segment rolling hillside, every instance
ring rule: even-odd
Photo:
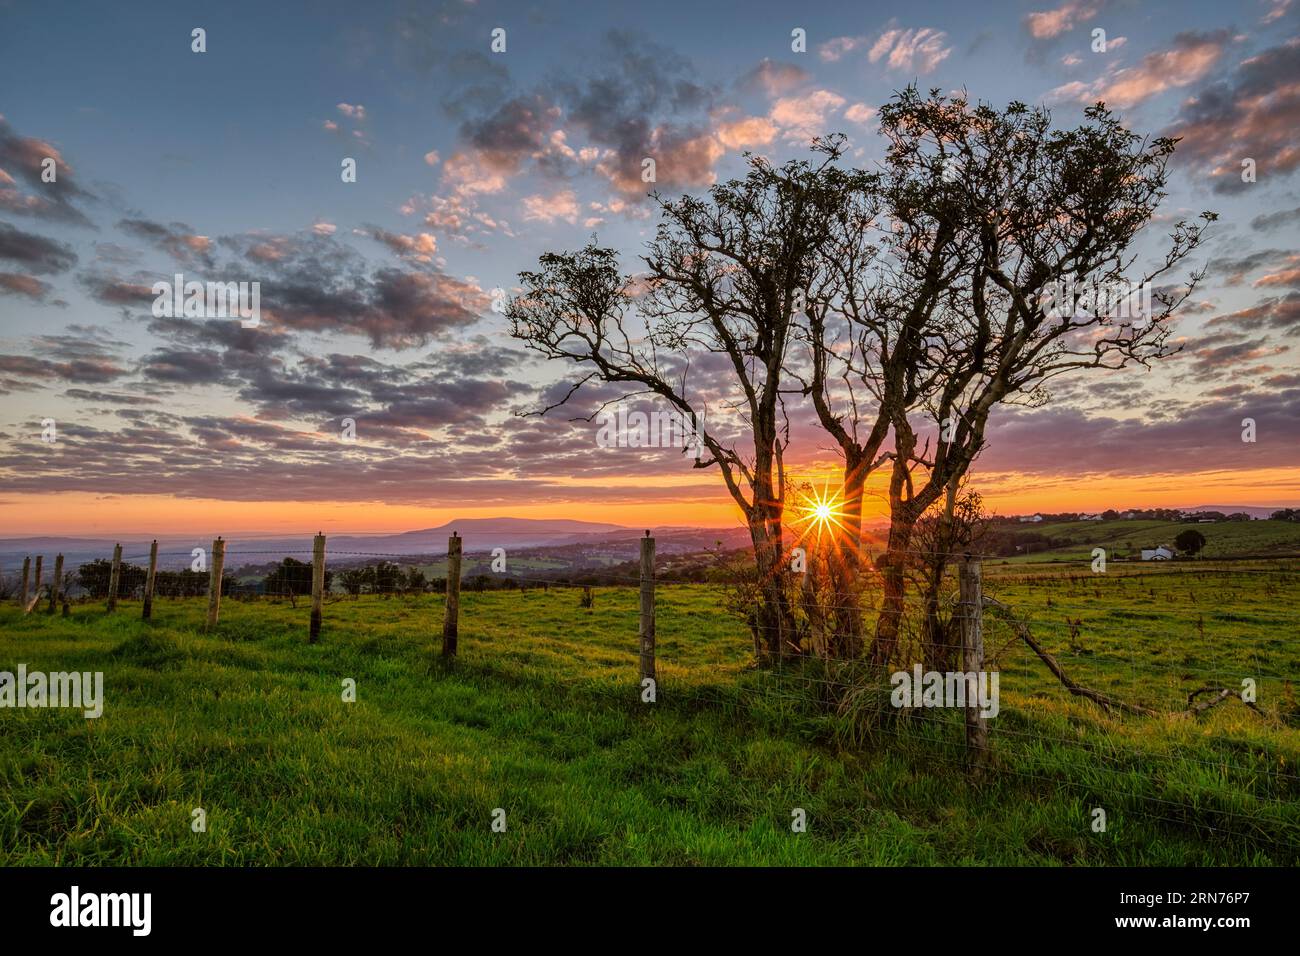
[[[1161,545],[1172,547],[1175,537],[1185,529],[1196,529],[1206,538],[1204,558],[1233,558],[1300,555],[1300,523],[1270,520],[1231,522],[1226,521],[1209,524],[1147,520],[1115,520],[1048,523],[1033,525],[998,526],[998,532],[1020,543],[1025,550],[1007,560],[1058,561],[1089,561],[1094,548],[1101,547],[1107,550],[1109,560],[1138,559],[1140,550]]]

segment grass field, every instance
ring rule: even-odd
[[[1280,520],[1222,521],[1212,523],[1180,522],[1134,519],[1128,520],[1057,522],[1013,526],[1010,530],[1044,535],[1049,540],[1063,543],[1045,545],[1039,541],[1030,545],[1028,553],[1009,559],[1014,562],[1037,563],[1047,561],[1088,562],[1093,548],[1103,547],[1113,559],[1119,556],[1132,560],[1138,559],[1142,549],[1163,545],[1172,548],[1179,533],[1187,529],[1195,530],[1207,538],[1202,559],[1218,559],[1235,557],[1290,556],[1300,555],[1300,523]]]
[[[1141,576],[1068,574],[1055,567],[986,567],[986,589],[1033,621],[1034,632],[1079,682],[1163,710],[1181,710],[1190,691],[1209,682],[1256,679],[1261,716],[1233,699],[1201,716],[1117,717],[1067,693],[1008,628],[990,620],[986,645],[1001,674],[1001,713],[992,723],[993,769],[982,783],[970,783],[960,770],[960,714],[932,710],[894,718],[862,739],[852,721],[818,704],[839,673],[809,662],[775,673],[750,669],[751,643],[710,586],[661,586],[658,594],[659,700],[641,704],[636,678],[636,592],[598,588],[595,609],[581,610],[572,590],[464,593],[459,658],[450,668],[434,659],[443,611],[439,597],[341,599],[327,605],[322,641],[308,646],[304,604],[226,601],[217,631],[201,634],[202,600],[159,601],[148,625],[130,601],[111,617],[99,605],[76,605],[71,619],[0,608],[0,669],[104,671],[105,715],[92,721],[71,710],[0,710],[0,864],[1169,864],[1294,864],[1300,861],[1300,718],[1288,678],[1300,673],[1300,567],[1274,562],[1247,567],[1143,570]],[[207,832],[190,829],[194,807],[207,811]],[[807,832],[791,832],[793,809],[806,810]],[[1106,810],[1107,831],[1092,832],[1092,809]],[[491,830],[495,808],[506,810],[506,832]],[[346,678],[356,680],[356,703],[341,700]]]

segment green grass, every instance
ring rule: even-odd
[[[1207,538],[1202,558],[1211,559],[1270,556],[1300,556],[1300,523],[1276,520],[1267,520],[1202,523],[1135,519],[1128,520],[1058,522],[1008,526],[1007,533],[1044,534],[1051,543],[1032,542],[1028,553],[1008,559],[1014,562],[1060,561],[1088,564],[1093,548],[1103,547],[1112,558],[1119,554],[1137,561],[1141,550],[1163,545],[1173,549],[1175,537],[1184,530],[1194,529]]]
[[[1262,717],[1231,700],[1201,717],[1116,717],[1066,693],[1004,626],[990,619],[987,644],[1001,671],[1002,712],[993,723],[993,771],[979,784],[960,772],[960,716],[943,710],[895,717],[852,746],[853,727],[817,702],[842,673],[813,663],[774,673],[749,668],[750,642],[709,587],[661,586],[658,598],[659,700],[641,704],[636,678],[636,592],[597,588],[595,609],[582,611],[572,590],[464,593],[459,659],[449,668],[436,659],[443,605],[437,596],[336,601],[327,605],[322,642],[308,646],[306,604],[226,601],[218,630],[202,634],[203,602],[160,600],[148,625],[129,601],[111,618],[97,605],[76,605],[71,619],[0,609],[0,669],[104,671],[106,713],[95,721],[69,710],[0,710],[0,864],[61,864],[835,864],[1294,864],[1300,861],[1300,732],[1286,676],[1300,672],[1293,597],[1300,574],[1268,572],[1137,579],[989,568],[985,588],[1036,620],[1035,631],[1076,680],[1154,707],[1181,707],[1188,691],[1211,680],[1257,676]],[[790,832],[791,810],[807,811],[807,833]],[[1108,812],[1106,833],[1089,828],[1094,806]],[[191,809],[207,812],[207,833],[191,832]],[[340,699],[345,678],[356,680],[357,702]],[[497,807],[507,811],[504,834],[490,828]],[[1084,621],[1071,637],[1065,618]]]

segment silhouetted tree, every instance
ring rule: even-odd
[[[1207,542],[1205,536],[1195,529],[1185,529],[1176,536],[1174,540],[1175,547],[1182,552],[1194,556],[1203,550]]]
[[[802,300],[830,235],[833,210],[842,200],[827,172],[843,151],[842,140],[815,143],[819,162],[792,161],[778,167],[751,156],[747,176],[713,186],[706,198],[656,199],[662,217],[637,283],[621,271],[615,251],[592,244],[576,253],[549,253],[540,257],[540,270],[519,275],[523,291],[507,308],[514,336],[547,357],[571,362],[587,371],[556,405],[562,405],[583,386],[595,380],[626,388],[619,400],[646,393],[694,423],[695,439],[702,445],[696,467],[716,467],[748,525],[760,582],[756,626],[763,636],[762,656],[772,661],[797,648],[787,592],[789,573],[782,529],[786,484],[783,456],[790,435],[782,403],[784,373]],[[709,390],[722,395],[712,408],[726,420],[706,420],[706,408],[691,390],[691,354],[703,352],[710,375]]]

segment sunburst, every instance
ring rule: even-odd
[[[827,483],[820,494],[814,491],[803,496],[797,507],[799,513],[795,519],[796,523],[806,525],[805,533],[814,532],[819,539],[824,531],[831,533],[844,527],[840,520],[846,516],[842,510],[843,503],[838,492],[831,492]]]

